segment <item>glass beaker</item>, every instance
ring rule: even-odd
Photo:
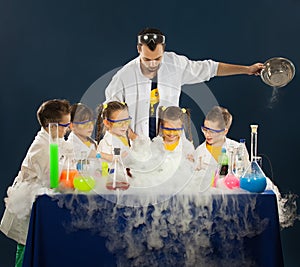
[[[240,181],[238,177],[233,173],[234,155],[234,147],[229,146],[228,148],[229,156],[229,169],[227,174],[224,179],[224,184],[225,184],[227,188],[232,189],[241,187],[240,186]]]
[[[258,125],[250,125],[251,129],[251,162],[247,168],[245,172],[240,179],[240,188],[241,188],[250,192],[253,192],[260,193],[264,191],[266,187],[267,182],[266,181],[266,177],[264,173],[260,167],[257,161],[257,131]]]
[[[125,168],[122,161],[120,154],[121,149],[119,148],[114,148],[114,153],[113,160],[111,164],[109,169],[109,173],[107,179],[106,188],[109,190],[126,190],[130,187],[128,176]]]
[[[58,123],[49,123],[48,127],[49,141],[49,164],[50,188],[58,188],[59,182],[59,149],[58,145],[59,141],[58,132]]]
[[[67,153],[64,158],[63,160],[63,164],[62,169],[60,176],[60,189],[65,190],[70,189],[74,189],[74,184],[73,184],[75,176],[79,175],[79,172],[77,171],[74,157],[73,153]]]

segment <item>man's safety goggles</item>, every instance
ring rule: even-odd
[[[139,35],[138,38],[138,44],[149,44],[151,41],[155,43],[156,44],[165,44],[165,36],[160,34],[146,33],[147,34]]]

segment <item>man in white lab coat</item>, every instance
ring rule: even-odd
[[[157,124],[156,116],[157,106],[178,106],[181,92],[181,86],[185,84],[192,84],[204,82],[215,76],[222,76],[239,74],[258,75],[263,67],[263,63],[257,63],[250,66],[235,65],[218,62],[211,60],[193,61],[184,56],[178,55],[173,52],[165,52],[165,36],[160,30],[151,28],[146,28],[138,34],[137,48],[139,56],[128,63],[116,73],[112,80],[106,89],[106,103],[113,100],[126,102],[129,108],[129,113],[132,118],[132,130],[139,135],[145,135],[151,138],[155,137],[157,132],[156,128]]]

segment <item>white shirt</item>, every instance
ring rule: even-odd
[[[207,171],[208,176],[211,177],[215,171],[217,167],[218,163],[209,151],[206,146],[206,142],[204,142],[196,148],[196,155],[197,169]],[[237,148],[240,144],[236,141],[226,138],[224,143],[222,147],[226,148],[226,152],[228,156],[228,147],[232,147]]]
[[[151,80],[142,74],[140,64],[140,57],[138,57],[128,63],[116,73],[112,80],[106,89],[106,102],[114,100],[124,102],[126,102],[129,108],[129,113],[132,118],[132,129],[138,134],[148,136],[149,134],[149,112],[150,102]],[[157,82],[160,100],[159,106],[178,106],[181,92],[181,86],[185,84],[191,84],[200,83],[208,80],[217,74],[218,63],[211,60],[197,61],[193,61],[184,56],[178,55],[173,52],[164,52],[162,61],[157,74]]]

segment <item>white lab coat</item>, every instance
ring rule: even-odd
[[[188,155],[195,156],[195,149],[193,144],[182,134],[181,139],[180,137],[179,142],[175,149],[173,151],[169,151],[164,148],[164,142],[162,137],[160,136],[153,138],[153,146],[161,146],[165,152],[169,154],[170,157],[174,157],[175,154],[179,155],[185,159],[189,158],[188,157]]]
[[[186,139],[183,134],[177,146],[173,151],[165,150],[163,138],[160,136],[155,137],[152,141],[151,145],[152,157],[144,164],[137,161],[137,165],[132,168],[133,177],[135,178],[132,182],[132,187],[136,187],[140,190],[148,190],[148,193],[151,192],[174,193],[179,191],[184,188],[194,169],[194,162],[188,159],[188,155],[194,156],[195,149],[192,143]]]
[[[186,162],[192,169],[194,165],[194,163],[190,158],[189,160],[190,157],[194,158],[195,154],[195,149],[193,144],[183,135],[182,135],[177,146],[173,151],[169,151],[165,149],[164,144],[163,138],[160,136],[155,137],[153,140],[153,146],[158,148],[161,147],[161,148],[164,152],[166,157],[163,165],[163,169],[168,170],[169,174],[177,170],[179,165],[186,165]]]
[[[129,113],[132,118],[132,129],[138,134],[148,136],[149,134],[149,112],[150,102],[151,80],[142,74],[140,66],[140,57],[138,57],[128,63],[121,69],[116,74],[106,89],[106,102],[114,100],[124,102],[126,102],[129,108]],[[184,56],[178,55],[173,52],[164,52],[163,59],[157,74],[160,100],[159,106],[178,106],[181,92],[181,86],[185,84],[193,84],[207,81],[217,74],[218,63],[211,60],[197,61],[190,60]]]
[[[78,160],[82,159],[81,156],[81,152],[86,152],[87,156],[89,156],[92,150],[97,150],[96,144],[92,143],[90,147],[89,147],[85,144],[72,132],[71,132],[68,137],[67,143],[68,143],[73,147],[75,159]]]
[[[208,150],[206,146],[206,142],[204,142],[196,148],[196,153],[197,169],[200,170],[207,172],[208,177],[211,177],[214,173],[217,167],[218,163],[214,158],[210,152]],[[228,151],[228,147],[232,147],[237,148],[240,144],[236,141],[226,138],[225,143],[224,141],[223,147],[226,148],[227,154],[229,157]],[[249,159],[248,155],[247,156]]]
[[[7,193],[8,197],[5,198],[6,208],[0,224],[0,230],[6,235],[21,244],[25,245],[28,230],[31,208],[36,196],[40,194],[49,193],[53,193],[49,188],[49,134],[42,128],[38,133],[30,147],[25,158],[22,163],[21,168],[13,183],[13,185],[8,188]],[[61,158],[64,153],[69,148],[63,138],[59,142],[59,154]]]
[[[114,148],[121,148],[121,153],[124,151],[128,151],[129,147],[130,146],[127,146],[117,137],[113,135],[108,131],[106,131],[104,136],[103,139],[100,140],[97,150],[100,153],[114,154]]]

